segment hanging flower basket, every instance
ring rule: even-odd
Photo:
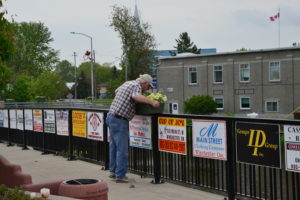
[[[153,107],[149,104],[142,103],[138,103],[137,105],[136,103],[136,114],[146,115],[153,114],[158,114],[163,113],[164,107],[164,103],[160,103],[160,106],[156,108]]]

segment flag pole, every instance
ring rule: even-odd
[[[281,19],[280,13],[280,9],[279,7],[278,14],[278,19],[279,17],[278,22],[278,43],[280,49],[280,17]]]

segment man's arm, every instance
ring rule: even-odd
[[[148,98],[142,95],[138,95],[131,97],[135,100],[134,101],[141,103],[145,103],[149,104],[153,107],[159,107],[160,103],[159,102]]]

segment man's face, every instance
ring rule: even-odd
[[[141,83],[141,87],[143,91],[149,90],[151,86],[150,85],[149,83],[145,82],[146,83]]]

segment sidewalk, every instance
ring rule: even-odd
[[[109,190],[108,194],[109,200],[220,200],[224,199],[224,196],[219,195],[169,183],[159,184],[150,184],[152,178],[141,178],[140,176],[128,173],[127,176],[129,177],[130,183],[117,183],[108,178],[109,172],[101,170],[102,166],[78,160],[74,161],[69,161],[65,158],[60,156],[56,156],[52,154],[42,155],[41,152],[30,149],[31,150],[22,150],[22,147],[15,146],[7,147],[5,143],[0,143],[0,153],[12,163],[22,165],[22,171],[32,175],[33,183],[36,183],[58,179],[90,178],[101,179],[107,182]]]

